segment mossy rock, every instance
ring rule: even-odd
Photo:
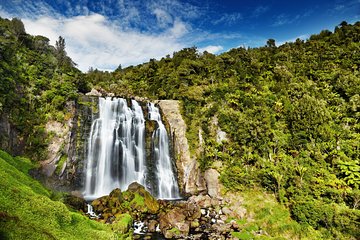
[[[111,226],[113,231],[118,234],[122,234],[127,233],[130,229],[133,223],[133,219],[132,218],[129,214],[125,213],[126,214],[117,215],[116,219]]]
[[[105,196],[101,197],[92,201],[91,205],[92,205],[95,212],[103,212],[107,207],[108,200],[109,196]]]
[[[84,211],[86,207],[86,202],[83,198],[71,195],[66,195],[64,198],[64,203],[68,206],[76,210],[80,210]]]
[[[135,197],[134,193],[133,193],[129,191],[126,191],[122,193],[123,200],[127,202],[131,202],[134,198]]]
[[[158,213],[160,206],[157,200],[141,185],[135,182],[131,184],[130,184],[128,188],[127,192],[131,192],[135,194],[135,196],[133,200],[132,201],[131,205],[132,207],[135,203],[134,207],[138,210],[143,212],[147,212],[153,214],[154,214]]]
[[[175,227],[171,229],[166,231],[164,235],[166,239],[178,238],[181,237],[181,233],[179,229]]]
[[[123,197],[120,189],[119,188],[115,188],[110,194],[108,200],[108,207],[111,208],[116,208],[120,207],[123,201]]]

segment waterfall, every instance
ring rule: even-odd
[[[157,121],[158,127],[153,134],[152,140],[153,152],[154,159],[156,168],[156,172],[148,174],[154,176],[155,188],[148,188],[146,185],[148,173],[145,148],[145,120],[142,108],[136,100],[131,100],[131,109],[127,104],[127,100],[120,98],[108,98],[99,98],[99,110],[98,117],[93,120],[87,144],[87,151],[85,170],[85,180],[84,197],[87,199],[94,199],[101,196],[109,194],[113,189],[118,188],[126,190],[129,184],[135,181],[145,186],[154,196],[164,199],[170,199],[179,197],[177,181],[172,166],[169,150],[169,146],[167,133],[160,116],[158,108],[151,104],[149,106],[149,120]]]
[[[155,163],[156,168],[157,184],[157,191],[155,195],[159,198],[164,199],[170,199],[179,198],[179,191],[177,181],[174,174],[173,169],[172,162],[170,156],[168,135],[165,127],[162,122],[159,110],[153,103],[149,103],[148,106],[149,115],[149,119],[157,122],[158,128],[154,132],[152,136],[152,140],[153,156]]]

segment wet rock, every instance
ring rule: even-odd
[[[148,224],[148,231],[152,233],[156,232],[156,229],[159,223],[157,222],[159,221],[154,220],[150,220]]]
[[[108,207],[111,208],[120,208],[123,201],[123,199],[121,191],[119,188],[115,188],[109,195],[108,202]]]
[[[84,198],[76,196],[70,195],[66,195],[64,198],[64,203],[74,209],[84,211],[86,210],[86,206],[87,204]]]
[[[228,218],[226,215],[220,215],[220,220],[221,220],[225,222]]]
[[[239,224],[234,220],[233,220],[230,222],[232,229],[237,230],[240,228]]]
[[[92,205],[95,212],[99,213],[104,212],[102,211],[106,208],[108,200],[108,196],[105,196],[101,197],[97,199],[93,200],[94,201],[90,204]]]
[[[199,206],[193,203],[187,203],[185,208],[184,212],[187,218],[187,220],[192,221],[200,218],[202,214],[201,215],[201,210]]]
[[[159,219],[160,224],[160,228],[163,233],[166,230],[170,229],[176,225],[177,223],[184,222],[186,218],[185,214],[184,214],[182,209],[177,208],[173,208],[175,209],[172,209],[168,212],[167,213],[160,216],[160,221]]]
[[[201,211],[201,215],[206,215],[207,213],[207,209],[202,208]]]

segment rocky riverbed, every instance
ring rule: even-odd
[[[247,218],[247,211],[242,205],[242,199],[237,196],[229,194],[223,197],[211,197],[208,195],[194,195],[185,200],[172,201],[166,200],[156,200],[144,187],[137,183],[132,183],[127,190],[122,192],[120,189],[114,189],[109,195],[93,200],[91,204],[94,212],[98,216],[95,220],[107,224],[111,224],[113,230],[118,233],[132,235],[134,239],[157,239],[161,238],[172,239],[237,239],[235,234],[241,232],[241,219]],[[254,232],[253,235],[267,234],[260,231]]]

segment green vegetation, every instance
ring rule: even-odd
[[[51,119],[61,121],[68,118],[66,114],[66,101],[77,101],[79,94],[88,91],[89,87],[100,88],[124,97],[142,96],[152,99],[177,99],[182,102],[183,114],[188,126],[187,133],[192,153],[196,155],[203,169],[212,167],[215,162],[222,162],[221,180],[228,190],[241,191],[255,188],[275,195],[283,210],[275,208],[282,222],[279,227],[285,232],[273,228],[274,236],[286,235],[286,228],[293,228],[301,232],[311,229],[310,239],[360,239],[360,209],[360,165],[360,22],[353,24],[343,22],[332,31],[325,30],[305,41],[299,39],[277,47],[274,39],[269,39],[266,46],[258,48],[237,48],[217,56],[207,52],[199,53],[195,47],[184,49],[158,61],[153,59],[141,65],[118,69],[112,73],[92,69],[86,74],[81,73],[65,52],[65,40],[60,37],[55,47],[50,46],[46,37],[26,35],[22,21],[17,19],[9,20],[0,19],[0,96],[0,117],[8,120],[13,129],[13,135],[0,134],[0,147],[31,157],[38,160],[44,157],[48,137],[45,131],[45,123]],[[20,157],[10,163],[3,161],[2,173],[6,177],[2,179],[1,202],[2,225],[7,229],[17,228],[12,234],[49,234],[58,238],[61,228],[70,231],[70,223],[74,220],[76,226],[82,216],[67,212],[64,205],[48,200],[49,193],[38,184],[25,184],[33,180],[18,173],[15,167],[26,168],[28,163]],[[37,206],[43,207],[46,201],[49,209],[46,217],[41,210],[29,211]],[[217,141],[218,128],[227,133],[227,140]],[[267,217],[266,213],[273,211],[270,206],[263,209],[257,215]],[[252,234],[248,228],[238,235],[245,239]],[[288,216],[297,221],[299,225],[285,224]],[[201,147],[197,136],[201,129],[204,141]],[[77,225],[96,228],[101,225],[84,224]],[[270,225],[277,226],[272,219],[268,219]],[[49,224],[40,224],[45,217]],[[9,171],[15,173],[18,177],[12,177]]]
[[[84,76],[79,70],[74,67],[75,65],[67,55],[65,49],[65,40],[60,37],[55,47],[49,45],[49,39],[42,36],[32,36],[25,33],[24,26],[22,22],[18,19],[9,20],[0,18],[0,73],[1,77],[0,86],[0,115],[3,122],[6,119],[12,128],[10,135],[6,132],[0,132],[0,148],[16,154],[24,154],[34,159],[43,159],[46,155],[45,149],[48,141],[48,137],[45,131],[45,125],[48,120],[56,120],[63,121],[67,116],[66,101],[77,101],[80,92],[84,92],[88,91]]]
[[[0,238],[3,239],[96,239],[115,239],[114,234],[108,226],[91,220],[79,213],[70,211],[62,202],[50,200],[52,194],[39,183],[27,174],[30,169],[35,167],[28,159],[19,157],[14,158],[0,150],[0,217]]]
[[[126,214],[122,214],[116,217],[116,221],[111,226],[112,228],[115,233],[119,233],[120,235],[124,234],[128,232],[132,225],[133,220],[131,216],[129,214],[125,213]]]
[[[239,232],[233,233],[234,236],[240,239],[314,239],[328,239],[329,237],[321,234],[321,232],[317,231],[311,226],[298,223],[292,219],[287,208],[279,203],[277,201],[273,194],[269,194],[256,190],[248,191],[243,191],[239,194],[243,199],[243,206],[247,209],[246,216],[242,219],[237,221],[239,228]],[[262,234],[258,236],[257,232]]]

